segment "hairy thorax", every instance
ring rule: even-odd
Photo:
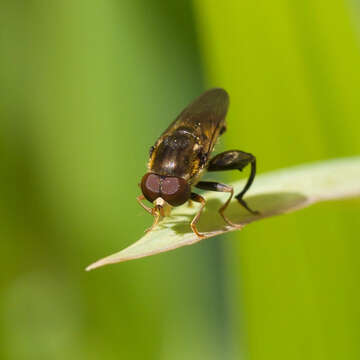
[[[196,173],[204,166],[204,162],[202,158],[202,147],[198,138],[193,134],[182,129],[178,129],[172,134],[159,139],[152,154],[151,155],[149,163],[149,171],[150,171],[159,175],[180,177],[187,180],[191,180]]]

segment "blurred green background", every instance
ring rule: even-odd
[[[231,98],[227,132],[220,148],[237,148],[257,155],[259,173],[304,162],[360,154],[360,7],[353,1],[306,0],[290,2],[283,0],[249,2],[204,0],[188,1],[103,0],[23,1],[2,0],[0,4],[0,143],[1,165],[0,190],[0,232],[2,248],[0,315],[0,359],[176,359],[360,359],[359,224],[360,200],[321,204],[297,213],[253,224],[237,235],[207,240],[195,246],[86,273],[84,269],[90,262],[116,251],[135,241],[151,223],[151,218],[134,200],[139,193],[138,183],[145,172],[149,147],[170,122],[193,98],[209,87],[220,86],[228,90]],[[222,174],[223,180],[240,174]]]

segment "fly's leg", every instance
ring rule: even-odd
[[[143,200],[146,198],[142,195],[139,195],[136,199],[141,206],[149,213],[154,217],[154,221],[151,227],[145,230],[146,233],[151,231],[155,228],[158,223],[160,219],[161,214],[160,213],[160,209],[159,209],[156,207],[153,208],[149,207],[142,203],[142,199]]]
[[[195,186],[200,189],[213,191],[230,193],[230,195],[225,203],[220,207],[219,212],[222,217],[226,223],[233,227],[237,227],[241,228],[242,226],[243,225],[233,223],[224,213],[224,212],[228,206],[233,196],[234,192],[233,187],[228,185],[216,182],[200,181],[202,182],[197,183]]]
[[[160,219],[160,215],[161,216],[159,211],[153,211],[154,221],[151,227],[145,230],[146,234],[147,233],[153,230],[157,225]],[[155,207],[154,210],[156,209]]]
[[[242,171],[245,166],[249,164],[251,165],[250,175],[243,189],[239,194],[235,196],[242,206],[250,212],[255,215],[261,214],[257,211],[254,211],[248,206],[243,197],[252,184],[256,174],[256,158],[252,154],[244,152],[237,150],[230,150],[217,155],[210,160],[207,171],[217,171],[234,170],[238,170]]]
[[[201,214],[205,205],[205,199],[201,196],[195,193],[191,193],[191,200],[195,202],[199,202],[201,205],[200,209],[191,222],[190,227],[191,225],[192,230],[199,238],[203,238],[205,237],[203,234],[199,233],[196,227],[196,225],[199,220]]]
[[[142,200],[146,199],[145,198],[144,195],[140,195],[136,197],[136,199],[140,205],[142,207],[149,213],[152,215],[153,215],[153,211],[152,208],[149,207],[144,204],[143,204]]]

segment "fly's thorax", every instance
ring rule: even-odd
[[[199,167],[199,168],[196,172],[195,171],[193,175],[189,181],[189,182],[191,186],[195,186],[201,179],[203,176],[205,172],[206,168],[203,166],[204,167]]]
[[[160,137],[153,150],[148,165],[149,171],[164,176],[173,176],[189,180],[199,168],[201,164],[201,157],[200,155],[202,150],[201,139],[197,136],[189,131],[184,131],[184,129],[178,129],[172,134],[162,137]]]

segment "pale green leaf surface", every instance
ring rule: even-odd
[[[257,176],[253,185],[247,195],[246,200],[250,207],[261,212],[258,216],[250,214],[238,203],[236,199],[232,201],[226,211],[226,215],[235,223],[245,225],[261,219],[297,210],[317,202],[360,196],[360,157],[354,157],[302,165]],[[187,245],[192,245],[202,240],[193,233],[189,225],[199,208],[196,203],[191,207],[186,205],[173,209],[171,216],[167,217],[151,232],[144,235],[141,239],[119,252],[104,258],[88,266],[86,270],[91,270],[102,266],[152,255],[171,250]],[[207,192],[203,194],[207,203],[198,225],[198,230],[208,238],[221,234],[240,229],[226,225],[217,210],[226,199],[227,194],[214,192]],[[237,193],[242,189],[245,180],[231,183]]]

